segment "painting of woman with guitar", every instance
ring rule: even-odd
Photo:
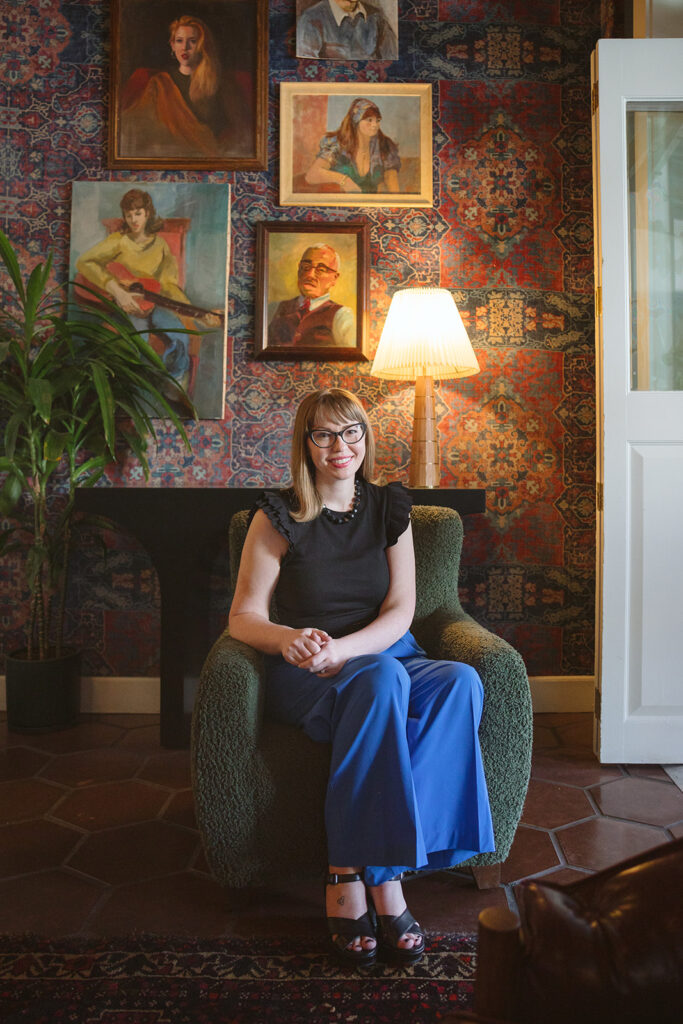
[[[139,332],[152,332],[163,339],[164,347],[162,359],[169,372],[192,393],[195,369],[190,356],[190,335],[186,332],[197,323],[198,329],[219,327],[225,323],[223,311],[202,308],[193,304],[180,286],[177,262],[168,243],[159,233],[163,225],[149,193],[134,187],[126,192],[120,202],[124,224],[77,258],[76,269],[86,284],[103,292],[128,314]]]

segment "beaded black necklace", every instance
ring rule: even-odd
[[[324,504],[322,508],[322,512],[333,524],[340,525],[349,522],[355,518],[360,508],[361,492],[360,483],[356,479],[354,490],[354,497],[351,509],[345,512],[340,512],[328,509]]]

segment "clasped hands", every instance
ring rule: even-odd
[[[346,660],[339,649],[339,641],[330,636],[326,631],[313,627],[307,627],[302,629],[294,630],[285,640],[281,649],[282,657],[289,663],[312,673],[322,676],[330,676],[336,674],[343,666]]]

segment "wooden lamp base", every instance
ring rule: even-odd
[[[432,376],[417,377],[415,386],[414,419],[410,467],[409,468],[409,487],[414,488],[431,488],[438,487],[440,482],[440,459],[436,425],[434,383]]]

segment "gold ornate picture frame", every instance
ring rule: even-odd
[[[387,84],[308,82],[304,83],[281,83],[280,88],[280,204],[306,206],[379,206],[426,207],[432,205],[432,87],[430,83]]]

